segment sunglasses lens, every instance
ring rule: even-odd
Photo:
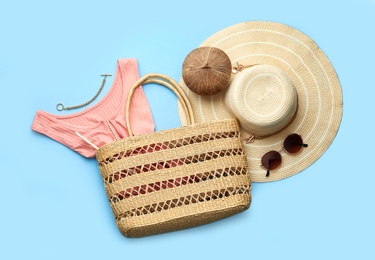
[[[263,155],[261,159],[262,166],[268,170],[273,170],[277,168],[281,163],[281,156],[279,152],[275,151],[270,151]]]
[[[284,140],[284,144],[283,145],[285,150],[289,153],[298,153],[304,145],[303,141],[300,135],[296,134],[291,134]]]

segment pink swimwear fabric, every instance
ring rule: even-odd
[[[125,123],[125,110],[127,97],[131,86],[139,79],[138,67],[136,59],[119,59],[117,65],[116,74],[112,85],[109,91],[102,100],[93,106],[75,114],[61,116],[52,114],[39,110],[37,111],[31,128],[35,131],[45,135],[68,147],[82,155],[89,158],[95,157],[96,149],[79,137],[76,132],[98,147],[100,147],[119,138],[123,138],[128,136],[128,132]],[[153,132],[155,127],[151,112],[150,107],[142,88],[138,87],[135,92],[131,103],[130,112],[130,122],[134,135],[138,135]]]

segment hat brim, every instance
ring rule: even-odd
[[[340,126],[342,115],[342,92],[339,80],[335,71],[328,58],[312,39],[303,33],[291,27],[280,23],[260,21],[251,21],[237,24],[226,28],[214,34],[204,41],[200,46],[211,46],[219,48],[226,52],[232,63],[237,62],[244,65],[259,64],[267,64],[275,66],[282,70],[292,81],[296,89],[298,97],[298,108],[293,120],[282,130],[272,135],[257,139],[251,143],[244,142],[250,175],[253,182],[266,182],[278,180],[294,175],[305,169],[321,157],[331,144],[335,137]],[[198,95],[189,90],[181,79],[180,84],[186,91],[192,103],[196,122],[215,121],[233,117],[224,103],[225,91],[209,97]],[[267,177],[265,169],[261,167],[261,157],[268,151],[281,149],[285,138],[291,133],[296,133],[302,136],[304,142],[308,144],[307,148],[302,149],[298,154],[289,154],[281,151],[282,159],[282,164]],[[253,134],[241,129],[242,138],[247,138]],[[179,110],[182,123],[184,123],[184,114]],[[233,79],[236,75],[232,75],[230,86]]]

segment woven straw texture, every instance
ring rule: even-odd
[[[236,117],[239,119],[251,178],[253,182],[265,182],[279,180],[297,174],[311,165],[326,151],[334,139],[339,128],[342,116],[342,92],[339,80],[333,67],[327,57],[311,38],[299,31],[286,25],[274,22],[254,21],[241,23],[228,27],[214,34],[204,41],[200,46],[210,46],[219,48],[226,52],[234,67],[237,62],[243,66],[256,65],[232,75],[228,90],[209,97],[199,96],[189,90],[181,79],[180,84],[185,90],[192,104],[195,118],[198,123]],[[261,157],[270,150],[281,151],[284,139],[293,132],[301,135],[308,147],[303,149],[297,154],[292,154],[282,151],[282,164],[267,177],[266,171],[261,165]],[[255,141],[251,142],[246,142],[247,137],[256,136]],[[267,86],[261,87],[265,80],[270,81]],[[181,120],[184,121],[184,115],[180,109]],[[259,107],[256,102],[263,102]],[[262,117],[251,117],[255,114]],[[254,124],[260,118],[259,124]]]
[[[206,123],[195,124],[190,104],[185,94],[180,88],[178,84],[168,77],[156,74],[148,74],[134,84],[133,90],[141,84],[156,83],[163,84],[176,93],[182,103],[188,119],[188,125],[178,128],[137,136],[132,136],[131,126],[127,123],[130,137],[115,141],[100,148],[96,155],[106,191],[120,232],[127,237],[140,237],[187,228],[211,222],[229,216],[247,209],[250,205],[251,195],[251,183],[247,168],[247,163],[243,148],[238,122],[232,119]],[[130,105],[132,93],[130,94],[126,105]],[[126,121],[129,122],[129,114]]]
[[[238,118],[241,125],[246,131],[257,136],[265,136],[273,134],[284,128],[288,124],[295,114],[297,107],[297,94],[292,82],[278,68],[268,65],[257,65],[242,72],[234,78],[231,89],[230,87],[225,96],[225,103],[229,110]]]

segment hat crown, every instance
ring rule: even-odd
[[[257,136],[265,136],[273,134],[279,131],[288,125],[292,119],[297,109],[297,93],[293,84],[287,75],[278,68],[270,65],[257,65],[240,72],[234,77],[226,94],[225,98],[225,102],[229,109],[238,119],[242,127],[251,133]]]

